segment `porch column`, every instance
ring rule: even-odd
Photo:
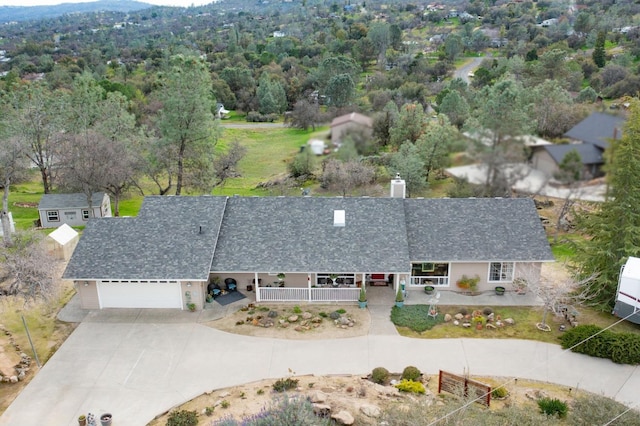
[[[256,291],[256,302],[260,302],[261,301],[260,294],[260,288],[259,284],[258,273],[256,272],[254,272],[254,284]]]
[[[308,302],[311,302],[312,298],[311,279],[311,273],[309,273],[307,274],[308,292]]]

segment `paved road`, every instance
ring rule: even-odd
[[[223,128],[238,129],[267,129],[282,128],[286,127],[284,123],[249,123],[251,122],[244,123],[232,122],[234,123],[221,121],[219,126]]]
[[[454,78],[460,78],[464,80],[468,84],[470,84],[469,72],[473,71],[479,67],[481,63],[486,57],[476,57],[466,64],[460,68],[455,70],[454,74]]]
[[[259,380],[286,376],[290,369],[299,374],[364,374],[381,365],[392,371],[400,371],[407,365],[415,365],[427,374],[437,374],[439,369],[460,373],[467,370],[470,374],[525,378],[558,383],[574,389],[583,389],[608,396],[629,404],[640,404],[640,372],[637,367],[614,364],[610,361],[562,351],[559,346],[537,342],[517,340],[457,339],[424,340],[407,338],[377,329],[365,336],[355,338],[309,341],[256,338],[224,333],[195,322],[196,314],[162,310],[105,310],[90,312],[67,340],[0,418],[0,425],[74,425],[79,414],[89,412],[99,414],[110,411],[114,416],[114,424],[144,425],[158,414],[207,391]],[[390,311],[374,308],[372,324],[383,324]]]

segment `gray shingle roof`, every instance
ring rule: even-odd
[[[608,147],[608,139],[620,138],[622,133],[622,129],[626,120],[621,117],[599,112],[594,112],[582,121],[565,133],[565,136],[577,140],[594,145],[604,150]]]
[[[256,197],[250,198],[234,197],[229,200],[216,252],[211,266],[214,271],[235,271],[306,272],[322,271],[335,272],[399,272],[408,270],[408,251],[402,199],[380,198],[277,197]],[[346,226],[338,227],[333,226],[334,210],[345,210]]]
[[[70,193],[68,194],[44,194],[41,199],[38,206],[38,210],[51,209],[76,208],[84,208],[88,207],[87,198],[84,193]],[[101,204],[104,196],[104,192],[97,192],[92,194],[92,207],[99,207]]]
[[[481,198],[477,199],[431,199],[425,200],[409,199],[405,200],[405,207],[409,240],[409,249],[411,261],[552,261],[553,257],[544,231],[532,200],[527,198],[521,199],[502,199]]]
[[[532,199],[428,199],[293,197],[146,197],[138,217],[90,220],[63,276],[67,279],[207,279],[210,271],[239,272],[406,272],[410,261],[547,261],[554,260]],[[335,210],[345,210],[346,226],[337,228],[333,223]]]
[[[226,197],[168,197],[152,196],[145,199],[139,215],[134,218],[103,218],[99,220],[90,220],[62,277],[69,279],[181,279],[207,280],[216,240],[226,201]]]
[[[550,145],[546,145],[541,149],[545,149],[557,164],[561,164],[567,153],[575,149],[579,154],[583,164],[587,165],[592,164],[604,164],[603,152],[604,151],[589,143],[583,143],[581,144],[570,144]]]

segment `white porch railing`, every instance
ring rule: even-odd
[[[424,286],[428,285],[437,286],[449,286],[449,277],[443,277],[433,276],[429,277],[425,276],[412,276],[410,281],[410,285],[415,286]]]
[[[285,302],[302,301],[325,302],[354,302],[359,299],[360,288],[294,288],[264,287],[259,287],[257,297],[257,301],[262,302]]]
[[[311,301],[327,301],[325,302],[342,301],[349,302],[353,301],[357,301],[359,297],[360,289],[358,288],[311,288]]]

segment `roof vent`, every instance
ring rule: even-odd
[[[345,210],[334,210],[334,226],[337,227],[345,227],[346,223],[346,219]]]
[[[395,178],[391,180],[390,197],[395,198],[406,198],[406,185],[405,180],[402,179],[399,173],[397,173]]]

